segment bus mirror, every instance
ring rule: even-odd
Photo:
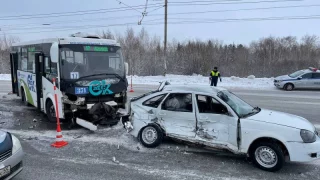
[[[57,42],[56,42],[54,43],[53,43],[50,49],[51,62],[56,63],[58,62],[59,56],[59,46]]]
[[[129,67],[128,63],[125,62],[125,69],[126,75],[128,75]]]

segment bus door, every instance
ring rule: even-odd
[[[36,82],[36,86],[37,92],[36,90],[37,96],[37,108],[39,111],[43,110],[44,105],[43,104],[43,91],[42,78],[44,75],[44,65],[43,61],[44,57],[42,53],[36,53],[35,56],[35,66]]]
[[[12,93],[16,93],[19,97],[18,82],[17,76],[18,64],[18,53],[10,53],[10,57],[11,73],[12,89]]]

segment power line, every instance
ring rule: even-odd
[[[276,17],[256,18],[250,18],[230,19],[204,19],[206,20],[200,19],[190,19],[184,18],[185,20],[184,21],[168,22],[168,24],[176,25],[187,24],[203,24],[224,23],[236,22],[255,21],[259,21],[257,22],[264,21],[269,21],[290,20],[305,20],[320,19],[320,13],[319,15],[301,16],[286,16]],[[64,31],[73,30],[79,30],[79,28],[84,29],[101,28],[119,26],[138,25],[135,23],[125,23],[121,24],[113,24],[104,26],[98,25],[91,26],[87,27],[79,26],[55,30],[41,31],[26,32],[12,33],[5,33],[6,35],[21,34],[31,34],[35,33],[52,32]],[[165,23],[163,22],[155,22],[151,21],[145,21],[148,22],[153,22],[151,23],[145,23],[144,25],[148,26],[151,25],[162,25]]]
[[[259,10],[278,9],[297,8],[316,7],[320,7],[320,4],[314,4],[312,5],[305,5],[285,6],[277,6],[261,8],[253,8],[235,9],[217,10],[209,11],[189,12],[173,13],[169,14],[172,16],[176,15],[195,14],[216,13],[226,12],[241,11],[248,11]],[[61,24],[66,23],[70,24],[71,23],[77,23],[81,22],[109,20],[121,19],[136,18],[140,17],[139,15],[135,15],[133,16],[120,16],[104,18],[92,18],[77,20],[56,21],[50,22],[46,22],[47,24],[51,24],[47,27],[51,27],[51,25],[57,24]],[[23,24],[17,24],[7,25],[3,25],[2,28],[9,28],[17,26],[19,27],[24,26],[35,27],[45,27],[39,23],[35,23],[33,24],[27,23]],[[148,14],[148,16],[163,16],[163,14]],[[162,6],[148,12],[149,13],[150,13],[161,8],[163,8],[163,6]],[[21,29],[26,28],[24,27]]]
[[[165,5],[161,6],[150,11],[147,12],[150,13],[158,10],[164,7],[164,6]]]
[[[60,13],[52,13],[46,14],[28,15],[10,16],[4,16],[0,17],[0,20],[4,20],[29,19],[47,18],[54,17],[70,16],[74,16],[90,14],[98,14],[110,12],[115,12],[132,10],[132,8],[122,7],[123,8],[118,8],[102,9],[83,11],[79,11]],[[140,6],[136,6],[138,10],[139,9],[143,9],[145,7]],[[158,7],[161,5],[152,5],[152,7]]]
[[[253,1],[241,2],[243,1],[239,2],[215,2],[199,3],[201,4],[189,2],[189,3],[181,3],[175,2],[177,3],[169,2],[171,5],[172,6],[198,6],[205,5],[222,4],[250,4],[267,3],[273,3],[290,2],[297,2],[306,1],[304,0],[266,0],[262,1]]]
[[[275,6],[269,7],[255,8],[251,8],[235,9],[217,10],[210,11],[206,11],[190,12],[172,13],[169,15],[173,15],[196,14],[213,13],[227,12],[238,11],[247,11],[260,10],[277,9],[297,8],[314,7],[319,7],[320,5],[320,4],[314,4],[312,5],[302,5],[284,6]],[[149,15],[152,16],[159,16],[163,14],[152,14],[154,15]]]
[[[122,4],[140,13],[142,13],[142,12],[133,7],[128,5],[124,3],[119,0],[115,0],[118,2],[120,3],[118,4]]]

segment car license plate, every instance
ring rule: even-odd
[[[8,167],[5,167],[1,169],[0,170],[0,178],[5,176],[9,174],[10,174],[10,166],[6,166]]]

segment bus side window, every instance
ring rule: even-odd
[[[28,73],[29,72],[35,73],[35,52],[28,52],[28,59],[27,63],[28,61],[27,66]]]
[[[51,72],[50,66],[50,62],[48,57],[45,57],[45,72],[46,74],[50,74]]]
[[[27,66],[28,62],[27,53],[27,49],[25,48],[21,48],[21,70],[23,71],[27,71],[28,70]]]
[[[50,59],[51,72],[52,75],[56,75],[56,77],[58,73],[57,70],[57,63],[55,63],[51,62],[51,61]]]

